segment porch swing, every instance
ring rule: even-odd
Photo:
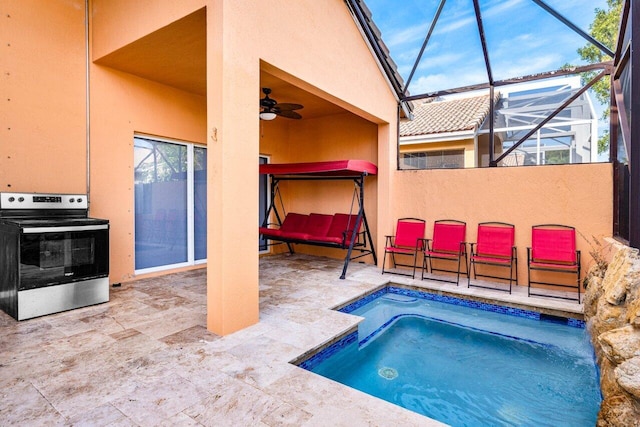
[[[364,207],[364,180],[367,175],[376,175],[377,167],[368,161],[358,160],[341,160],[324,162],[276,164],[260,164],[259,173],[270,176],[270,187],[271,199],[259,231],[265,240],[277,242],[268,244],[286,244],[290,254],[294,253],[293,244],[301,244],[342,249],[347,250],[340,279],[345,279],[347,269],[350,261],[369,255],[373,257],[374,264],[378,263]],[[321,214],[317,213],[305,214],[286,212],[278,186],[281,181],[303,181],[319,180],[353,180],[354,190],[349,213]],[[269,223],[272,214],[276,223]],[[359,254],[352,256],[354,250]],[[279,201],[280,209],[275,205]]]

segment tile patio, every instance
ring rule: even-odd
[[[342,265],[340,261],[302,255],[263,257],[260,262],[260,323],[223,338],[206,331],[206,269],[125,283],[119,288],[111,288],[111,300],[107,303],[20,322],[0,313],[0,424],[35,426],[173,426],[177,425],[232,426],[335,426],[442,425],[437,422],[311,373],[287,363],[312,348],[320,346],[359,323],[357,317],[336,312],[330,309],[389,282],[469,295],[578,313],[582,307],[576,303],[544,298],[528,298],[522,285],[512,294],[430,281],[413,280],[385,274],[373,266],[355,263],[350,266],[346,280],[338,280]]]

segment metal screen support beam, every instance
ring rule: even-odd
[[[479,33],[480,40],[483,52],[489,84],[491,86],[494,84],[489,56],[487,47],[485,34],[482,22],[482,18],[480,9],[479,4],[479,0],[473,0],[474,9]]]
[[[610,49],[582,30],[551,7],[549,6],[541,0],[531,0],[538,5],[557,19],[570,28],[585,39],[590,43],[594,45],[604,53],[613,59],[614,53]]]
[[[435,14],[427,33],[418,55],[406,83],[405,82],[403,94],[407,95],[409,84],[410,86],[411,81],[421,59],[425,49],[429,41],[442,10],[445,4],[446,0],[441,0],[441,1]]]
[[[489,125],[490,125],[489,132],[489,166],[497,166],[497,163],[494,163],[495,154],[494,133],[494,124],[495,120],[494,113],[495,115],[494,106],[494,87],[492,84],[490,87],[490,101],[489,99],[490,104],[489,119],[490,120]]]
[[[572,103],[604,76],[610,74],[610,70],[608,67],[596,76],[577,92],[568,99],[535,127],[519,140],[511,147],[496,159],[491,166],[495,166],[523,143],[557,115]]]
[[[629,182],[629,246],[636,248],[640,248],[640,121],[640,117],[635,117],[630,120],[630,152],[628,153],[630,173]],[[628,80],[631,82],[630,99],[629,101],[631,113],[637,115],[640,110],[640,85],[636,84],[638,77],[632,74],[638,73],[640,65],[640,2],[636,0],[632,0],[630,6],[630,15],[627,25],[631,25],[631,43],[630,72],[632,73]]]
[[[630,132],[630,129],[619,120],[625,118],[624,105],[619,78],[625,65],[630,57],[631,48],[624,36],[627,26],[632,24],[629,19],[630,11],[630,3],[626,0],[623,5],[614,60],[614,70],[611,76],[610,107],[610,119],[609,158],[614,167],[613,196],[613,214],[612,235],[626,243],[629,241],[629,226],[628,219],[629,211],[623,212],[624,201],[629,197],[629,193],[623,194],[624,167],[620,161],[620,155],[617,142],[621,136],[626,141],[623,132]]]
[[[612,61],[606,61],[604,62],[574,67],[570,69],[561,69],[529,75],[502,80],[494,81],[494,86],[499,87],[512,84],[539,80],[547,78],[579,74],[585,72],[604,69],[611,66]],[[477,90],[490,88],[489,82],[475,85],[466,86],[433,92],[407,96],[402,100],[407,102],[416,100],[461,93]]]

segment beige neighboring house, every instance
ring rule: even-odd
[[[399,160],[401,169],[419,169],[462,168],[477,167],[482,154],[488,154],[488,135],[479,135],[478,131],[490,111],[490,95],[485,95],[463,98],[443,99],[430,99],[414,103],[413,120],[402,119],[400,123],[400,153]],[[496,154],[501,146],[498,142],[496,146]],[[500,95],[496,93],[495,100],[499,99]]]
[[[504,86],[495,95],[494,151],[495,159],[499,159],[501,154],[522,140],[520,144],[497,164],[502,166],[542,165],[597,162],[598,117],[588,92],[578,93],[581,89],[581,81],[579,75]],[[400,123],[400,169],[426,169],[484,167],[489,165],[489,123],[486,119],[490,112],[489,94],[470,97],[450,95],[445,98],[434,98],[413,104],[413,120],[402,119]],[[560,110],[564,102],[574,96],[570,105]]]

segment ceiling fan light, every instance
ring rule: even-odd
[[[272,112],[261,112],[259,115],[260,119],[263,120],[268,120],[266,121],[272,120],[276,118],[276,114]]]

